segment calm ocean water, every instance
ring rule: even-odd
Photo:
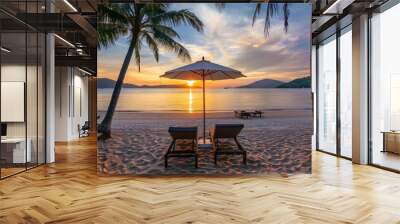
[[[311,93],[311,89],[235,89],[206,89],[206,110],[211,111],[255,110],[299,109],[312,109]],[[117,106],[117,111],[164,111],[193,112],[202,111],[202,89],[197,89],[181,88],[177,89],[157,88],[151,88],[147,89],[123,89]],[[112,89],[98,89],[98,111],[105,111],[111,97]]]

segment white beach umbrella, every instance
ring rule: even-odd
[[[234,79],[238,78],[245,77],[240,71],[227,67],[213,63],[204,59],[204,56],[201,61],[198,61],[194,63],[180,67],[170,71],[165,72],[164,75],[159,76],[162,78],[176,79],[185,80],[203,80],[203,129],[204,127],[203,134],[203,143],[205,143],[205,80],[219,80]]]

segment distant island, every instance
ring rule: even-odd
[[[307,77],[295,79],[289,82],[283,82],[278,80],[270,79],[262,79],[246,85],[237,87],[235,88],[311,88],[311,77],[307,75]],[[137,85],[129,83],[124,83],[122,88],[187,88],[187,85],[184,84],[180,85]],[[97,88],[101,89],[110,88],[114,88],[116,81],[111,79],[105,78],[97,78]],[[193,88],[199,88],[198,86]]]
[[[136,85],[129,83],[124,83],[123,86],[123,88],[185,88],[188,86],[184,85]],[[110,88],[114,88],[116,81],[111,79],[105,78],[98,78],[97,81],[97,88],[101,89]]]
[[[272,79],[262,79],[264,80],[259,80],[254,82],[247,85],[236,87],[239,88],[276,88],[281,85],[285,83],[284,82]]]
[[[116,81],[111,79],[105,78],[98,78],[97,81],[97,88],[103,89],[104,88],[114,88]],[[123,88],[137,88],[138,86],[133,84],[125,83],[123,84]]]
[[[236,88],[311,88],[311,78],[312,77],[308,76],[307,77],[295,79],[291,81],[286,83],[278,80],[270,79],[265,79],[256,81],[247,85],[241,86]]]
[[[289,82],[280,85],[276,88],[311,88],[311,76],[307,76],[307,77],[295,79]]]

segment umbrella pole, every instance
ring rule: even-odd
[[[203,82],[203,144],[205,144],[205,131],[206,133],[205,129],[206,127],[205,120],[205,82],[204,69],[203,72],[203,76],[202,74]]]

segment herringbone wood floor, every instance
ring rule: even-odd
[[[108,177],[98,176],[96,172],[96,147],[94,138],[89,138],[84,141],[57,145],[57,163],[40,167],[22,174],[0,181],[0,223],[169,223],[173,224],[180,223],[375,223],[400,223],[400,175],[371,167],[353,165],[348,161],[317,152],[313,153],[313,175],[298,175],[287,177],[275,175],[248,177],[211,178],[203,177],[160,178]]]

